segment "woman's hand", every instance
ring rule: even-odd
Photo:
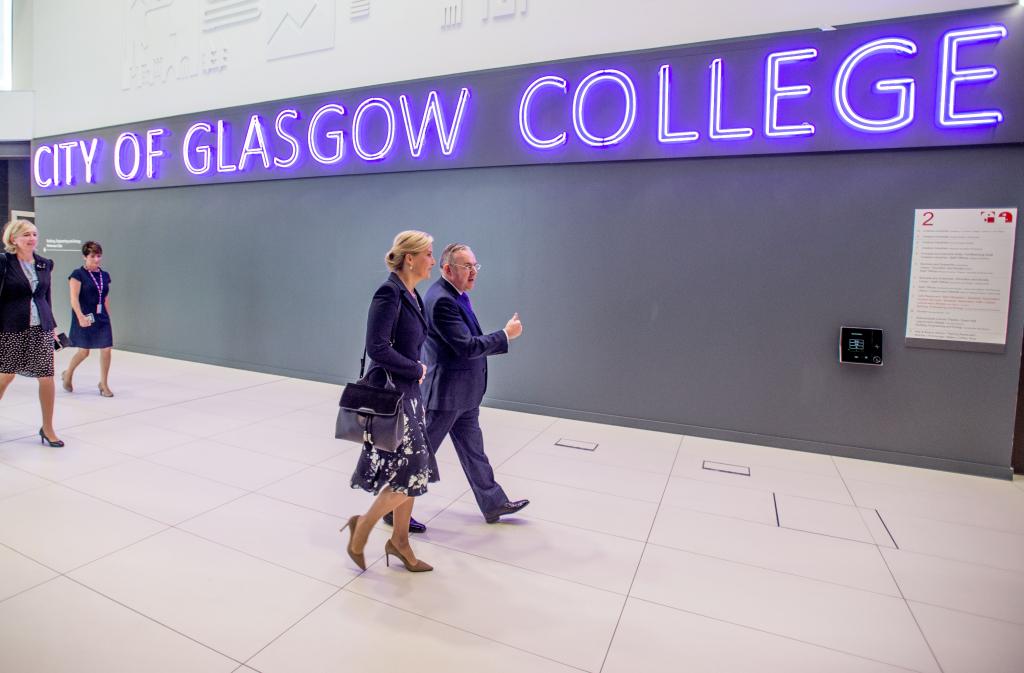
[[[91,327],[92,323],[83,315],[77,316],[77,321],[80,327],[85,328]]]
[[[419,384],[423,384],[422,383],[425,378],[427,371],[427,366],[421,362],[422,372],[422,374],[418,382]]]

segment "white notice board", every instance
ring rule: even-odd
[[[916,209],[906,328],[907,346],[998,352],[1005,351],[1017,212],[1017,208],[995,208],[991,209]]]

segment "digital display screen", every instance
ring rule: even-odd
[[[848,350],[852,351],[863,352],[865,348],[865,340],[858,338],[849,338],[848,341]]]

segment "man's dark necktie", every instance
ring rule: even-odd
[[[473,324],[476,326],[477,330],[481,330],[478,320],[472,308],[468,293],[464,292],[457,297],[458,302],[465,310],[469,316]]]

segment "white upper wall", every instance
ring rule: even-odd
[[[35,0],[32,5],[33,38],[31,42],[32,85],[35,91],[35,136],[42,136],[332,90],[536,62],[890,18],[1004,4],[998,0],[740,0],[715,3],[704,0]]]

